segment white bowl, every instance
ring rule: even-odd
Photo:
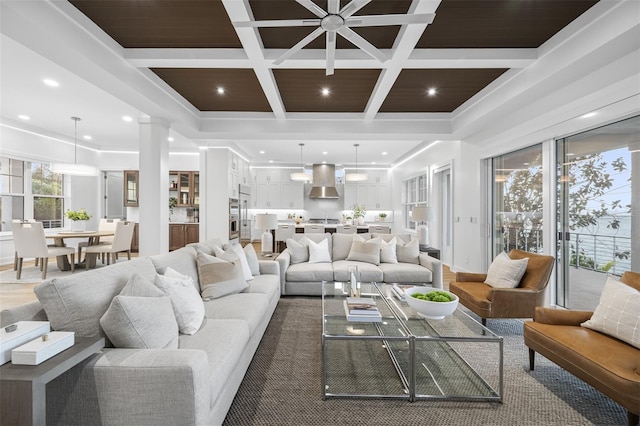
[[[410,307],[416,311],[421,316],[430,319],[442,319],[447,315],[452,314],[458,306],[459,298],[454,294],[445,290],[434,289],[417,286],[405,291],[406,296],[406,300]],[[420,293],[426,294],[433,291],[441,291],[450,295],[453,300],[449,302],[440,302],[428,301],[414,298],[411,294]]]

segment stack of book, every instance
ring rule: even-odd
[[[373,298],[366,298],[348,297],[344,302],[344,307],[347,320],[355,322],[382,322],[382,317]]]

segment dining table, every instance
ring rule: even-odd
[[[112,236],[114,235],[114,231],[61,231],[55,234],[46,235],[46,237],[54,240],[55,246],[66,246],[65,240],[72,239],[86,239],[89,245],[99,245],[101,237]],[[86,266],[87,270],[94,267],[99,253],[86,253],[85,258],[85,264],[80,266]],[[71,269],[71,266],[66,255],[61,256],[57,256],[57,266],[62,271],[66,271]],[[78,259],[79,264],[81,259]]]

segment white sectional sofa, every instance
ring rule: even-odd
[[[317,244],[327,239],[330,260],[314,263],[311,258],[304,261],[304,249],[299,253],[292,253],[292,250],[300,250],[299,246],[293,245],[288,239],[288,247],[276,259],[280,265],[280,282],[282,295],[321,295],[322,281],[348,281],[349,267],[357,265],[362,282],[375,282],[417,284],[430,285],[436,288],[442,288],[442,261],[418,251],[417,241],[408,234],[326,234],[295,234],[292,240],[303,246],[308,246],[308,239]],[[367,256],[353,256],[354,239],[368,241],[378,238],[386,243],[395,238],[398,243],[396,250],[396,264],[372,259]],[[365,257],[367,261],[351,260]]]
[[[280,298],[279,265],[273,261],[259,261],[259,275],[254,276],[245,290],[204,302],[204,320],[194,335],[178,334],[177,349],[130,349],[107,347],[49,384],[47,388],[47,425],[218,425],[222,423]],[[100,327],[100,319],[135,274],[152,282],[169,267],[191,278],[197,287],[199,276],[196,259],[199,251],[211,254],[215,246],[222,246],[218,240],[212,240],[163,255],[144,257],[86,272],[44,282],[35,289],[40,300],[0,312],[0,324],[4,326],[22,320],[49,320],[53,330],[75,331],[77,336],[106,335]],[[59,303],[51,303],[56,297]]]

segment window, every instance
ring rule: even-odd
[[[2,224],[1,231],[10,231],[10,224],[12,220],[22,220],[24,217],[24,162],[4,157],[0,157],[0,215],[2,219]]]
[[[403,182],[403,198],[404,202],[403,204],[405,227],[407,229],[416,229],[416,223],[411,220],[411,212],[414,207],[424,205],[427,203],[427,196],[428,192],[427,177],[426,175],[421,175]]]
[[[63,209],[64,205],[63,192],[63,175],[52,172],[48,164],[36,163],[31,163],[31,176],[33,200],[33,216],[35,220],[43,223],[43,228],[51,228],[62,227],[63,223]]]

